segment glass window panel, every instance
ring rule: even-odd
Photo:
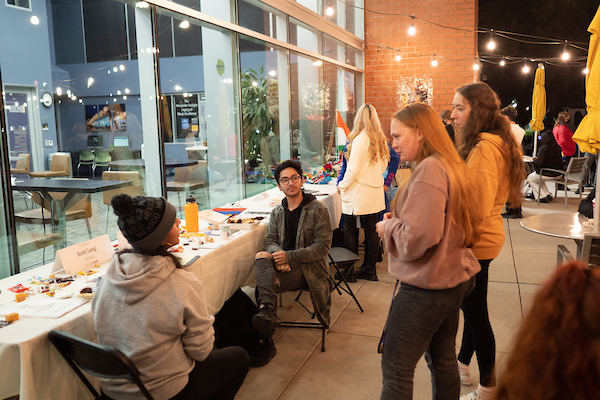
[[[173,19],[173,23],[175,47],[175,57],[189,56],[202,55],[202,39],[200,26],[189,24],[188,19]]]
[[[246,197],[255,194],[275,186],[272,173],[274,167],[283,159],[291,158],[289,116],[287,51],[270,46],[258,40],[243,36],[240,40],[242,111],[243,119],[242,123],[244,139],[244,153],[246,161],[245,175],[246,183]]]
[[[238,0],[239,25],[257,32],[283,41],[287,41],[286,26],[286,20],[285,15],[269,7],[257,0]]]
[[[323,34],[323,50],[322,54],[328,57],[344,63],[346,62],[346,46],[343,42],[339,41],[328,35]]]
[[[9,5],[23,8],[30,9],[30,5],[29,0],[6,0],[6,4]]]
[[[123,3],[117,2],[107,2],[104,0],[82,0],[83,8],[83,15],[85,30],[85,38],[87,62],[95,62],[119,60],[124,60],[128,59],[127,37],[125,19],[125,7]]]
[[[173,43],[172,24],[173,22],[171,17],[163,14],[158,14],[156,17],[157,30],[158,34],[158,38],[159,58],[166,58],[173,57]]]
[[[311,27],[299,21],[290,18],[289,23],[289,43],[307,50],[317,53],[319,52],[319,42],[318,38],[319,36],[318,31]]]
[[[85,62],[85,51],[84,38],[81,29],[83,23],[81,3],[74,3],[68,0],[53,0],[51,4],[51,13],[53,21],[52,25],[54,37],[54,43],[56,62],[58,64],[81,63]]]

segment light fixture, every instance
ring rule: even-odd
[[[34,15],[30,18],[30,22],[34,25],[39,25],[40,21],[38,17]]]
[[[124,88],[126,89],[124,90],[127,95],[128,93],[129,95],[130,91],[128,88]]]
[[[524,62],[524,67],[523,65],[522,72],[524,73],[528,73],[530,70],[529,66],[527,64],[526,59]]]
[[[411,16],[411,22],[410,26],[408,30],[408,34],[411,36],[414,36],[416,33],[416,29],[414,25],[414,16],[415,15]]]
[[[94,79],[91,77],[89,77],[87,82],[87,86],[88,88],[94,83]]]
[[[583,71],[583,73],[587,75],[589,72],[589,70],[587,66]]]
[[[183,88],[179,85],[175,85],[175,90],[177,91],[181,91],[182,89]]]
[[[124,71],[125,68],[123,64],[120,64],[119,67],[120,71]]]
[[[61,87],[57,87],[56,90],[56,94],[59,96],[63,95],[62,94],[62,89]]]
[[[567,42],[565,39],[565,43],[561,57],[563,61],[567,61],[570,57],[569,53],[567,51]]]
[[[487,45],[487,48],[490,50],[494,50],[496,46],[496,45],[493,39],[493,30],[491,30],[490,33],[490,39]]]
[[[121,90],[117,90],[117,95],[121,95]]]
[[[506,63],[504,57],[500,62],[500,66],[505,66]]]
[[[271,70],[268,74],[272,77],[276,76],[276,72],[275,70]]]
[[[395,55],[395,59],[397,62],[401,61],[401,56],[399,52],[398,52],[396,56]]]
[[[334,14],[334,10],[331,4],[328,4],[328,8],[327,6],[326,12],[327,16],[332,16]]]
[[[255,81],[253,81],[252,84],[253,87],[257,87],[258,85],[259,84]]]
[[[117,67],[113,67],[113,72],[118,72],[118,68]]]
[[[148,8],[149,6],[149,4],[148,3],[144,1],[141,1],[136,3],[136,7],[139,8],[143,9],[144,8]]]
[[[432,66],[435,67],[439,64],[438,63],[436,59],[435,54],[433,55],[433,59],[431,63]]]
[[[318,60],[314,62],[311,64],[315,66],[320,66],[322,65],[322,61],[320,60]]]
[[[476,58],[472,68],[476,71],[479,70],[480,67],[477,59]]]
[[[179,26],[180,28],[185,29],[189,28],[190,24],[189,21],[185,20],[183,21],[179,24]]]

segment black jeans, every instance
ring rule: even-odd
[[[290,265],[291,269],[289,272],[276,271],[273,260],[269,258],[259,258],[255,260],[255,266],[258,295],[257,301],[259,305],[266,303],[270,303],[277,309],[276,293],[282,293],[288,291],[309,287],[298,263]],[[279,287],[276,286],[276,279],[279,279],[280,283]]]
[[[463,301],[461,307],[464,313],[464,326],[461,349],[458,355],[458,359],[461,363],[469,365],[474,352],[476,353],[480,372],[480,382],[482,386],[488,387],[495,386],[494,363],[495,365],[495,339],[489,319],[487,303],[488,276],[489,266],[492,260],[479,260],[481,267],[481,271],[475,275],[476,285],[474,289]]]
[[[374,213],[360,216],[343,214],[344,221],[342,230],[343,234],[344,247],[358,255],[358,238],[357,217],[360,218],[361,227],[365,230],[365,254],[363,264],[360,269],[365,270],[375,271],[376,262],[379,250],[379,239],[376,230],[376,224],[378,220],[379,213]]]
[[[197,362],[194,368],[189,375],[189,381],[182,391],[175,396],[170,400],[186,400],[190,399],[199,400],[207,399],[216,400],[226,400],[233,399],[241,386],[249,369],[250,363],[248,354],[243,348],[236,346],[213,350],[205,360],[201,362]]]

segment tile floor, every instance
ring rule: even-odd
[[[267,365],[250,371],[236,399],[242,400],[307,399],[379,399],[382,378],[380,366],[381,357],[377,352],[377,346],[387,314],[395,281],[387,272],[387,262],[383,261],[378,267],[379,282],[360,281],[351,285],[365,311],[361,313],[349,295],[333,293],[332,326],[326,337],[326,352],[320,352],[321,331],[286,328],[278,328],[275,338],[277,351],[276,357]],[[499,257],[492,262],[490,270],[489,294],[488,298],[491,320],[497,342],[497,368],[500,373],[511,347],[511,343],[538,289],[555,269],[557,244],[563,244],[573,252],[576,248],[574,241],[549,237],[527,231],[519,225],[519,220],[505,220],[506,242]],[[565,209],[562,194],[552,203],[539,205],[526,199],[523,206],[524,217],[540,213],[576,212],[580,200],[570,191],[569,207]],[[417,366],[414,383],[414,399],[431,399],[430,375],[423,358]],[[279,314],[284,320],[307,317],[293,301],[295,294],[286,293]],[[475,384],[479,381],[475,359],[471,368]],[[462,387],[462,394],[473,391],[474,387]],[[462,325],[459,329],[459,338],[462,331]]]

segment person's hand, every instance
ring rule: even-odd
[[[282,272],[287,272],[291,271],[291,268],[289,264],[276,264],[275,269]]]
[[[383,219],[384,221],[388,220],[392,218],[392,214],[391,212],[388,212],[384,213]]]
[[[271,255],[273,255],[273,259],[276,265],[282,264],[286,264],[285,255],[285,251],[279,250],[281,251],[276,251]]]
[[[385,234],[385,225],[388,219],[385,219],[385,216],[384,219],[376,224],[376,230],[379,237],[379,238],[383,239]],[[388,214],[390,213],[385,213]]]
[[[384,192],[387,192],[389,190],[389,186],[384,185],[383,188],[384,188]]]

